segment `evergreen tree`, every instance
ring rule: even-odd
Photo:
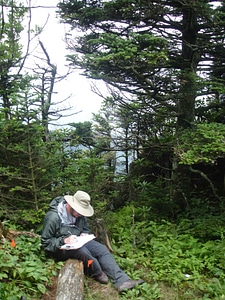
[[[20,35],[23,30],[22,21],[27,10],[22,7],[18,8],[15,1],[11,0],[3,0],[0,5],[1,9],[0,16],[1,25],[0,26],[0,91],[1,111],[4,112],[4,116],[6,120],[11,119],[13,112],[13,108],[17,105],[17,101],[15,95],[23,86],[24,81],[22,80],[22,76],[18,73],[20,64],[22,59],[22,47],[19,42],[20,38]]]
[[[40,120],[42,108],[39,104],[38,98],[31,86],[33,78],[25,74],[21,75],[24,61],[20,39],[23,29],[22,25],[27,9],[11,0],[2,0],[0,6],[1,6],[0,19],[0,50],[1,54],[0,61],[0,128],[1,133],[0,138],[0,176],[1,206],[14,210],[18,208],[26,208],[38,209],[42,201],[43,197],[51,188],[51,172],[47,165],[49,163],[46,146],[42,140],[44,129],[43,125]]]
[[[210,73],[211,63],[215,59],[216,47],[223,46],[223,40],[221,34],[224,30],[222,10],[218,5],[222,5],[222,1],[217,1],[216,7],[213,1],[198,0],[190,1],[167,1],[163,0],[157,1],[142,0],[138,1],[131,0],[105,1],[79,1],[63,0],[58,5],[61,19],[72,27],[80,30],[85,33],[76,37],[69,44],[71,51],[76,52],[68,57],[72,65],[84,69],[85,76],[97,79],[102,79],[121,93],[134,96],[126,97],[129,105],[135,97],[139,104],[138,109],[145,109],[154,123],[158,122],[155,128],[159,128],[157,135],[164,134],[161,128],[167,127],[166,132],[173,136],[175,145],[179,145],[179,140],[185,130],[195,130],[197,106],[204,106],[205,110],[210,109],[205,103],[199,102],[199,97],[205,96],[209,104],[215,100],[215,94],[211,89]],[[179,156],[174,152],[172,164],[171,196],[174,203],[182,209],[188,205],[191,191],[190,184],[191,173],[188,165],[180,164]],[[217,88],[217,93],[221,92]]]

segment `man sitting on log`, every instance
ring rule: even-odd
[[[145,280],[131,280],[127,274],[122,270],[120,268],[107,248],[102,244],[94,240],[89,241],[78,249],[61,249],[66,244],[76,244],[77,237],[90,234],[87,218],[94,214],[94,210],[90,203],[90,195],[83,191],[78,191],[72,196],[61,196],[52,200],[50,204],[50,208],[45,217],[44,222],[42,235],[41,239],[42,245],[46,252],[52,257],[58,260],[63,261],[72,258],[82,261],[84,268],[84,273],[89,276],[93,277],[102,284],[106,284],[109,278],[119,292],[120,293],[129,289],[131,289],[138,284],[142,284]]]

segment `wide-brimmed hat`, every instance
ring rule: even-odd
[[[84,216],[90,217],[91,216],[94,214],[94,210],[92,206],[90,204],[90,195],[87,193],[83,191],[78,191],[72,196],[68,195],[64,196],[65,199],[68,204],[76,211],[80,214]]]

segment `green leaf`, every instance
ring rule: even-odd
[[[0,280],[4,278],[8,278],[8,274],[4,273],[0,273]]]
[[[46,292],[46,288],[43,284],[39,283],[37,285],[38,290],[42,293],[44,294]]]

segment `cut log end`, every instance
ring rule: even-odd
[[[84,286],[83,262],[73,259],[69,259],[61,269],[58,278],[56,297],[56,300],[83,300]]]

